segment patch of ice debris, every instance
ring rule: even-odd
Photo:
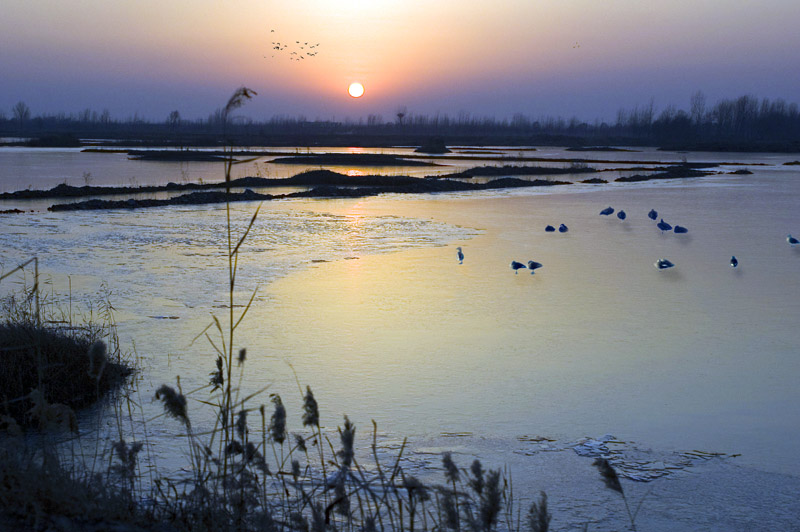
[[[635,443],[621,440],[610,434],[596,438],[586,437],[574,442],[564,443],[549,438],[525,436],[517,437],[520,441],[531,445],[516,452],[520,454],[531,455],[541,452],[550,452],[563,451],[571,449],[580,456],[590,458],[602,457],[608,460],[620,476],[639,482],[648,482],[686,469],[708,460],[733,458],[740,455],[701,451],[663,452],[638,447]]]

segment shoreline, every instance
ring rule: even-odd
[[[58,185],[48,190],[23,190],[0,194],[0,201],[93,197],[109,195],[137,194],[193,191],[165,199],[141,199],[133,198],[114,200],[92,199],[78,202],[54,204],[47,208],[51,211],[130,209],[160,207],[172,205],[200,205],[247,201],[269,201],[275,199],[365,197],[386,193],[407,194],[422,194],[568,185],[576,182],[545,179],[525,179],[509,176],[546,176],[597,173],[597,169],[585,167],[571,169],[519,166],[490,167],[484,166],[453,174],[420,178],[405,176],[350,176],[327,170],[311,170],[286,178],[243,177],[226,182],[203,184],[177,184],[171,182],[165,185],[132,187],[80,186]],[[710,167],[705,162],[653,168],[653,173],[619,177],[615,182],[635,182],[703,177],[714,173],[698,169]],[[254,192],[251,188],[266,188],[271,187],[302,187],[308,190],[274,195]],[[597,178],[576,181],[585,184],[604,184],[608,181]],[[470,182],[471,178],[501,176],[482,183]],[[18,209],[6,209],[1,214],[18,214],[24,212]],[[220,192],[219,188],[236,189],[246,188],[243,192]]]

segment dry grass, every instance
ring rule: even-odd
[[[4,301],[0,331],[0,414],[13,417],[19,424],[28,425],[32,419],[29,411],[39,403],[60,404],[72,409],[79,409],[95,403],[111,391],[119,388],[133,371],[133,363],[120,351],[113,320],[109,319],[101,324],[90,322],[74,325],[71,320],[51,319],[55,309],[47,303],[40,308],[37,301],[36,307],[26,304],[34,300],[29,291],[24,291],[23,297],[10,296]],[[103,315],[111,317],[110,310]]]

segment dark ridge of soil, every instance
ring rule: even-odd
[[[581,183],[588,184],[607,184],[608,182],[609,181],[599,178],[593,178],[585,180],[579,182]]]
[[[598,170],[590,167],[568,168],[559,168],[528,166],[510,166],[506,165],[501,167],[489,166],[478,167],[455,173],[447,174],[438,177],[446,179],[457,178],[467,178],[487,176],[520,175],[557,175],[581,173],[593,173]]]
[[[410,185],[417,183],[424,178],[416,178],[408,176],[382,176],[378,175],[356,176],[350,176],[327,170],[309,170],[285,179],[277,179],[272,181],[279,181],[280,186],[290,185],[301,186],[335,185],[342,186],[385,186],[392,187]],[[260,186],[258,181],[244,183],[248,186]],[[243,178],[247,180],[260,178]]]
[[[67,198],[164,192],[197,191],[222,189],[226,187],[225,182],[205,183],[206,184],[186,183],[179,184],[171,182],[166,185],[140,186],[74,186],[61,184],[48,190],[24,190],[0,194],[0,200],[9,199],[32,199]],[[230,188],[245,188],[291,186],[339,185],[348,186],[370,186],[374,185],[393,186],[412,183],[415,178],[404,176],[348,176],[327,170],[313,170],[300,173],[288,178],[271,178],[247,177],[230,180]]]
[[[222,162],[230,158],[231,154],[226,154],[219,152],[211,152],[191,150],[182,151],[174,150],[132,150],[127,152],[130,159],[144,161],[184,162]]]
[[[711,172],[705,172],[696,170],[690,165],[682,165],[669,168],[662,172],[648,175],[642,175],[638,174],[632,176],[616,178],[615,182],[639,182],[652,180],[701,177],[711,175]]]
[[[729,172],[729,174],[736,175],[751,175],[753,172],[749,170],[745,169],[741,169],[731,172]]]
[[[439,154],[450,153],[451,151],[446,145],[444,140],[441,138],[434,138],[424,143],[414,151],[418,153],[435,154]]]
[[[143,199],[109,200],[93,199],[80,202],[53,205],[48,208],[49,211],[96,210],[149,208],[177,205],[197,205],[223,203],[227,201],[234,202],[264,200],[270,200],[276,197],[284,197],[256,193],[247,188],[244,192],[227,194],[221,191],[195,192],[166,199]]]
[[[415,178],[407,176],[349,176],[328,170],[311,170],[286,178],[271,178],[247,177],[231,180],[229,187],[234,188],[252,188],[331,185],[338,186],[373,186],[394,187],[413,184],[419,182],[421,178]],[[220,190],[226,187],[225,182],[207,183],[203,184],[170,182],[166,185],[133,187],[129,186],[74,186],[61,184],[48,190],[23,190],[0,194],[0,200],[17,199],[77,198],[83,197],[168,192]]]
[[[446,180],[450,178],[468,178],[477,176],[526,175],[553,175],[596,172],[594,168],[565,168],[517,167],[507,166],[505,167],[481,167],[444,176],[434,176],[426,178],[415,178],[407,176],[348,176],[328,170],[314,170],[300,173],[288,178],[274,178],[246,177],[232,180],[227,184],[223,182],[201,184],[191,183],[178,184],[170,181],[167,185],[149,186],[74,186],[61,184],[48,190],[22,190],[8,193],[0,193],[0,200],[14,199],[19,200],[33,199],[72,198],[115,195],[131,195],[147,193],[189,191],[194,192],[220,190],[228,186],[233,189],[296,186],[306,187],[327,186],[396,188],[406,186],[415,187],[422,181]],[[697,177],[708,174],[703,172],[690,173],[695,169],[716,166],[708,163],[693,163],[684,165],[659,168],[662,172],[651,175],[638,175],[617,179],[617,181],[638,181],[684,177]],[[172,201],[170,200],[124,200],[127,204],[131,201],[148,202]],[[560,184],[553,181],[544,181],[543,183]],[[13,209],[8,213],[16,213],[18,209]],[[55,210],[66,210],[60,206]],[[530,180],[523,183],[535,183]],[[121,209],[126,207],[120,204]]]
[[[512,178],[503,178],[480,184],[441,179],[404,177],[400,180],[391,176],[363,176],[362,183],[384,183],[380,185],[366,185],[354,186],[349,177],[327,171],[320,171],[326,174],[324,179],[317,180],[317,184],[312,190],[279,195],[261,194],[248,189],[243,192],[228,194],[222,191],[195,192],[161,200],[151,199],[106,200],[94,199],[81,202],[53,205],[47,210],[54,211],[123,209],[148,208],[175,205],[197,205],[247,201],[264,201],[287,198],[334,198],[345,197],[352,198],[372,196],[385,193],[414,194],[498,189],[564,185],[573,184],[569,182],[542,180],[528,180]],[[339,186],[344,182],[348,186]],[[341,179],[334,178],[339,175]]]

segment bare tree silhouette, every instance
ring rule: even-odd
[[[402,105],[397,108],[396,113],[397,121],[400,126],[404,125],[403,124],[403,120],[407,114],[407,109],[405,105]]]
[[[25,124],[31,117],[31,112],[29,107],[22,101],[20,101],[12,107],[12,111],[15,121],[17,121],[20,133],[22,132]]]
[[[166,122],[170,129],[174,131],[180,123],[181,119],[180,111],[174,110],[168,115]]]

